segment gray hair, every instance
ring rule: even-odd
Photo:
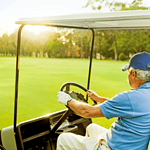
[[[130,67],[129,70],[129,72],[135,71],[136,73],[136,77],[140,80],[144,81],[145,82],[150,82],[150,71],[146,71],[137,69],[135,69],[132,67]]]

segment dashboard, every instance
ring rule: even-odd
[[[91,119],[83,118],[73,113],[68,117],[63,122],[54,133],[51,132],[52,130],[58,122],[61,117],[66,111],[67,110],[63,110],[48,115],[37,118],[27,121],[21,123],[17,125],[17,141],[18,149],[25,150],[56,150],[56,145],[58,136],[62,133],[65,132],[70,132],[75,133],[81,135],[85,135],[85,131],[88,124],[89,125],[91,123]]]

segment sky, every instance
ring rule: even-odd
[[[82,7],[86,4],[87,0],[0,0],[0,36],[4,33],[9,32],[7,33],[12,33],[17,26],[16,24],[15,26],[15,21],[18,20],[19,17],[27,17],[34,16],[32,17],[43,16],[48,16],[63,15],[77,13],[90,12],[94,11],[89,7],[90,8],[84,8]],[[148,7],[150,7],[150,0],[143,0],[143,4]],[[131,0],[122,0],[122,2],[131,2]]]
[[[18,20],[19,17],[26,17],[35,16],[33,17],[40,16],[51,16],[67,14],[85,12],[90,11],[90,9],[84,9],[81,7],[85,5],[87,0],[0,0],[0,37],[3,33],[7,32],[12,33],[15,28],[18,25],[15,25],[15,21]]]

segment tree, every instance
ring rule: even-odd
[[[7,53],[9,56],[9,37],[7,33],[6,33],[2,35],[2,46],[1,44],[2,48],[2,52],[4,56],[7,56]]]
[[[65,55],[66,45],[64,39],[65,41],[64,36],[64,32],[62,30],[58,30],[55,34],[55,32],[52,34],[50,36],[47,41],[47,44],[49,57],[58,57],[56,56],[61,57],[65,57]]]
[[[90,49],[91,45],[91,31],[79,30],[74,30],[73,33],[72,38],[74,45],[75,43],[75,48],[78,49],[78,56],[80,56],[80,58],[88,58],[89,56]]]
[[[93,10],[103,10],[103,9],[111,11],[121,10],[123,8],[127,6],[127,3],[125,3],[113,1],[110,2],[110,0],[88,0],[85,6],[82,7],[85,8],[90,6]]]
[[[83,47],[83,40],[82,40],[84,35],[84,31],[82,30],[78,31],[80,30],[73,30],[72,34],[72,38],[75,46],[74,49],[76,49],[76,57],[80,57],[82,59],[84,57],[85,53]]]
[[[113,0],[115,1],[111,0],[112,1],[108,0],[88,0],[85,6],[82,7],[85,8],[90,6],[93,10],[103,10],[103,9],[111,11],[129,10],[147,9],[149,8],[142,6],[143,2],[143,0],[132,0],[131,3],[125,3],[121,2],[121,0],[120,1],[120,2]]]
[[[17,43],[17,30],[15,30],[9,37],[9,51],[11,55],[16,55]]]
[[[103,56],[107,58],[109,57],[113,57],[114,56],[114,52],[113,47],[114,47],[113,45],[113,41],[112,37],[113,38],[112,34],[115,34],[110,31],[98,31],[96,35],[97,35],[95,42],[97,46],[94,47],[99,49],[96,51],[101,54]]]
[[[85,6],[83,7],[89,7],[89,6],[94,10],[102,10],[103,8],[108,9],[111,11],[115,11],[118,10],[116,11],[120,10],[118,11],[125,10],[130,10],[145,9],[149,9],[146,7],[142,6],[142,0],[134,0],[130,3],[124,3],[115,1],[111,1],[111,2],[108,0],[88,0]],[[111,32],[112,41],[112,45],[110,46],[109,50],[114,50],[115,60],[119,59],[118,58],[118,40],[117,36],[118,32],[117,33],[115,32]]]
[[[67,46],[68,47],[66,53],[67,51],[67,56],[74,58],[75,57],[74,54],[74,45],[73,38],[73,34],[72,30],[69,30],[69,33],[68,31],[64,37],[65,37],[65,43]]]
[[[128,7],[124,6],[120,9],[123,10],[140,10],[138,9],[143,10],[148,9],[148,7],[142,6],[143,4],[143,0],[133,0],[131,4],[127,4],[130,6]]]

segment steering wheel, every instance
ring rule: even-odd
[[[86,102],[87,102],[87,98],[86,100],[83,95],[81,93],[73,92],[75,91],[70,91],[70,86],[75,86],[85,91],[85,92],[89,90],[87,89],[81,85],[76,83],[70,82],[66,82],[68,83],[63,84],[60,89],[60,91],[63,91],[68,94],[74,99],[79,100]]]
[[[82,101],[87,102],[87,98],[86,100],[83,95],[81,93],[73,92],[75,91],[71,92],[70,91],[70,85],[73,86],[75,86],[85,91],[86,92],[89,90],[87,89],[81,85],[76,83],[70,82],[66,82],[68,83],[65,83],[61,86],[60,91],[63,91],[64,89],[64,92],[68,93],[71,97],[77,100],[78,100],[78,99]],[[56,133],[55,132],[58,128],[64,121],[67,117],[71,115],[73,112],[69,107],[68,109],[62,116],[58,121],[51,131],[50,134]],[[94,101],[95,104],[98,104],[96,103],[98,102]]]
[[[70,85],[75,86],[85,91],[86,93],[88,90],[88,89],[79,84],[71,82],[66,82],[68,83],[65,83],[61,86],[60,91],[63,91],[66,86],[66,90],[64,92],[68,93],[71,97],[77,100],[79,99],[83,101],[88,103],[88,97],[85,99],[83,95],[81,93],[77,93],[73,91],[72,92],[68,92],[70,91]],[[96,104],[98,103],[96,101],[92,101]]]

